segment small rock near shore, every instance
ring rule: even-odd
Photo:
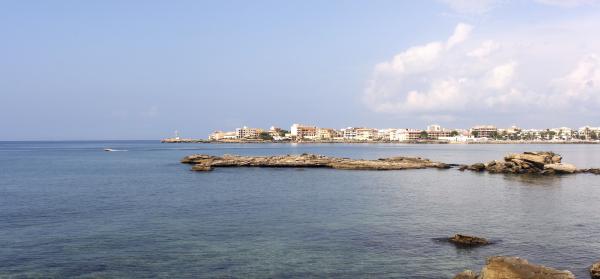
[[[479,237],[460,234],[455,234],[455,235],[449,238],[449,241],[457,245],[464,246],[478,246],[490,244],[490,243],[487,239]]]

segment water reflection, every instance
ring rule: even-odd
[[[513,174],[493,174],[496,175],[503,175],[505,180],[508,182],[516,182],[531,186],[560,186],[565,179],[570,179],[566,176],[562,175],[547,175],[525,174],[521,175]]]

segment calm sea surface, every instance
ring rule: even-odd
[[[0,142],[0,277],[194,277],[245,278],[318,277],[447,278],[464,269],[480,269],[487,257],[493,255],[516,255],[549,266],[573,271],[579,278],[588,278],[586,268],[600,258],[600,176],[584,174],[571,176],[534,178],[461,172],[454,170],[352,171],[317,169],[265,169],[253,168],[221,169],[206,173],[191,172],[190,166],[177,163],[181,157],[192,153],[266,155],[305,152],[356,158],[373,158],[404,155],[419,156],[451,163],[470,163],[499,159],[508,152],[550,150],[562,154],[565,160],[581,167],[600,167],[600,145],[306,145],[272,144],[258,145],[164,144],[148,141],[117,141],[113,142]],[[474,234],[497,240],[496,244],[475,249],[460,249],[434,239],[456,233]],[[123,149],[127,152],[104,152],[103,148]]]

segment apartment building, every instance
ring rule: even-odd
[[[317,127],[315,126],[306,125],[298,124],[293,124],[290,129],[291,136],[296,138],[297,139],[315,139],[317,136]]]
[[[498,128],[497,130],[496,126],[490,125],[478,125],[480,126],[475,126],[471,128],[470,133],[472,135],[476,138],[491,138],[498,134]]]
[[[423,131],[418,129],[397,129],[392,138],[392,140],[397,141],[411,141],[420,139],[421,135]]]
[[[388,128],[386,129],[382,129],[378,130],[377,137],[378,140],[385,140],[383,141],[393,140],[393,136],[394,138],[396,131],[399,129],[392,128]]]
[[[259,128],[250,128],[246,126],[241,127],[243,128],[236,128],[236,138],[241,139],[253,139],[258,138],[259,134],[264,131],[263,130]]]

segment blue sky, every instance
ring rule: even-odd
[[[581,126],[588,124],[599,126],[600,92],[600,41],[595,34],[600,27],[600,5],[594,1],[577,0],[501,1],[443,1],[0,1],[0,140],[123,139],[152,139],[170,136],[176,128],[185,137],[206,137],[212,130],[230,130],[243,125],[267,128],[272,125],[286,127],[296,122],[336,128],[358,126],[422,128],[429,123],[439,123],[446,127],[467,128],[475,124],[519,125],[525,127]]]

